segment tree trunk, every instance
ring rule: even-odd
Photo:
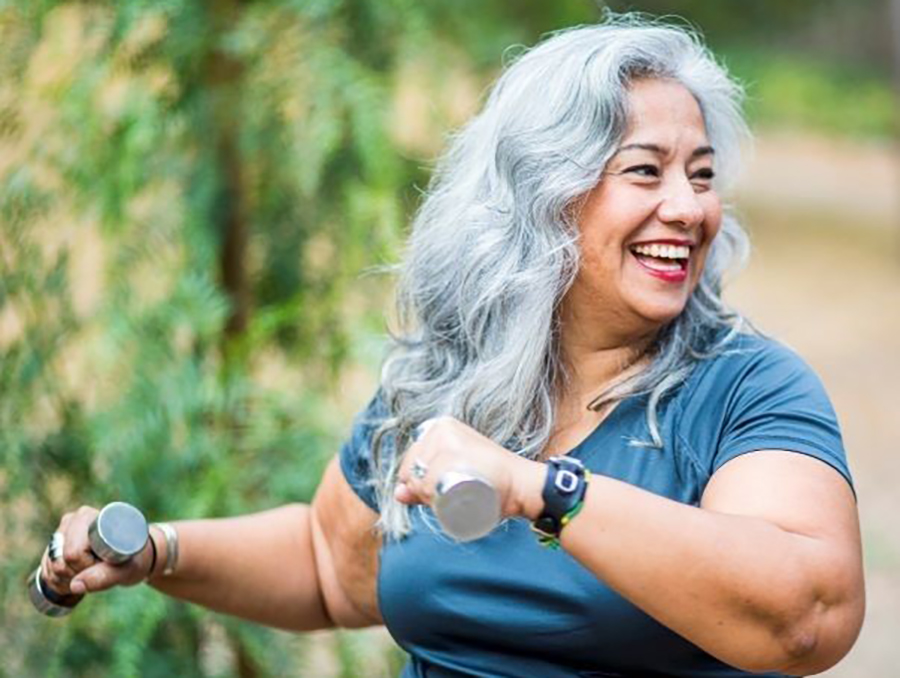
[[[227,364],[235,358],[234,348],[247,329],[250,313],[251,292],[246,267],[249,233],[248,210],[241,154],[239,144],[241,128],[241,95],[245,69],[242,63],[221,50],[222,36],[232,29],[240,17],[241,0],[210,0],[209,9],[212,31],[204,68],[212,108],[210,117],[214,136],[213,149],[218,180],[217,203],[213,212],[217,221],[214,225],[220,236],[219,264],[221,285],[231,303],[231,310],[222,339],[222,350]],[[239,678],[258,678],[260,674],[258,666],[237,634],[228,634],[235,657]]]
[[[245,69],[242,63],[221,50],[222,36],[232,29],[239,18],[242,3],[238,0],[210,0],[209,14],[213,28],[204,67],[206,84],[211,97],[210,121],[214,137],[213,148],[218,179],[217,203],[214,212],[220,237],[219,273],[222,287],[231,303],[231,312],[225,328],[223,342],[226,348],[246,332],[250,315],[251,293],[246,267],[249,228],[244,180],[239,142],[241,127],[241,101],[242,85]]]

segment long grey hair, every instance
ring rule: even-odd
[[[683,84],[699,103],[716,156],[718,189],[731,184],[738,164],[739,145],[747,130],[741,111],[742,91],[691,30],[631,15],[609,15],[602,24],[559,31],[509,64],[491,91],[483,110],[456,135],[438,164],[414,223],[400,272],[397,300],[400,326],[380,378],[385,417],[373,439],[375,487],[381,510],[380,527],[391,537],[401,536],[409,529],[409,512],[393,499],[397,467],[415,426],[428,418],[446,413],[463,421],[491,439],[530,458],[538,457],[550,439],[558,394],[566,379],[559,341],[559,307],[580,266],[577,222],[579,201],[598,184],[605,167],[626,132],[628,83],[639,78],[666,78]],[[663,446],[656,415],[662,399],[683,383],[699,360],[718,354],[740,329],[741,317],[726,308],[720,296],[722,276],[747,250],[747,236],[726,207],[721,231],[712,245],[702,277],[681,314],[657,334],[648,366],[629,379],[613,384],[591,406],[597,408],[636,394],[647,394],[647,415],[652,446]]]

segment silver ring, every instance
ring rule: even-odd
[[[411,475],[416,478],[421,480],[425,478],[427,474],[428,470],[428,466],[423,462],[419,459],[415,459],[412,465],[411,470]]]
[[[48,546],[48,556],[50,560],[54,562],[58,560],[62,559],[64,546],[64,537],[63,533],[57,531],[53,533]]]

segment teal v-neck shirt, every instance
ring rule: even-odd
[[[752,674],[727,666],[641,611],[566,553],[540,547],[524,519],[509,519],[487,537],[467,544],[455,543],[425,523],[436,524],[429,509],[413,510],[413,532],[401,541],[385,541],[381,549],[378,588],[379,605],[388,630],[411,657],[402,678],[516,677],[555,678],[615,676],[681,676],[693,678],[781,674]],[[589,470],[696,507],[711,476],[724,463],[742,454],[767,449],[786,450],[815,457],[833,468],[853,486],[835,414],[819,379],[797,355],[775,341],[742,334],[729,353],[701,362],[678,391],[664,402],[658,413],[663,448],[633,446],[632,441],[650,441],[644,398],[625,399],[570,455],[583,461]],[[351,436],[340,452],[341,467],[349,483],[368,506],[378,509],[372,482],[371,436],[387,412],[378,394],[357,418]]]

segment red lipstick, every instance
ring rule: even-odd
[[[635,256],[637,263],[649,274],[664,281],[672,283],[683,283],[687,278],[688,274],[687,267],[675,270],[661,270],[653,268],[644,263],[641,259]]]
[[[662,247],[671,246],[688,249],[688,253],[695,246],[693,242],[687,239],[665,238],[649,239],[629,244],[629,249],[637,262],[647,273],[663,281],[675,284],[683,283],[688,278],[688,269],[690,265],[690,259],[682,256],[672,257],[679,263],[675,266],[670,265],[662,265],[662,261],[657,259],[657,251],[662,255],[662,259],[666,258],[662,251],[656,249],[656,246]],[[648,253],[638,253],[636,249],[645,249],[651,247],[652,256]],[[657,261],[661,265],[654,265]]]

